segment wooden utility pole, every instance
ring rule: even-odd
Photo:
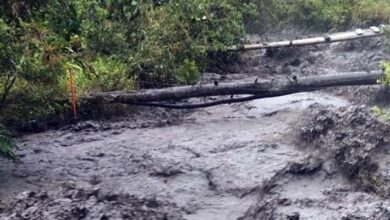
[[[372,71],[370,72],[353,72],[328,75],[312,76],[292,79],[286,78],[275,79],[267,81],[257,81],[250,83],[226,83],[217,85],[213,84],[198,86],[191,86],[173,87],[161,89],[142,90],[126,92],[119,91],[117,92],[104,92],[91,94],[84,99],[91,101],[102,101],[112,103],[117,103],[174,108],[197,108],[229,103],[247,101],[256,99],[286,95],[294,93],[312,91],[318,90],[329,87],[361,85],[371,85],[378,84],[379,80],[383,79],[384,75],[384,71]],[[250,95],[246,97],[233,98],[221,100],[215,102],[198,104],[180,105],[165,104],[160,102],[167,101],[177,101],[196,97],[219,96],[230,96],[233,95]]]
[[[69,77],[69,81],[70,99],[72,107],[73,115],[75,121],[77,121],[78,117],[77,116],[77,101],[76,90],[74,76],[74,71],[70,68],[68,69]]]
[[[331,34],[327,34],[323,36],[301,39],[293,40],[289,40],[274,42],[262,43],[252,44],[248,44],[233,46],[225,48],[227,52],[228,51],[256,50],[278,48],[296,46],[294,47],[312,45],[316,44],[331,43],[345,41],[353,40],[357,39],[375,37],[380,36],[384,34],[384,27],[379,28],[374,26],[370,28],[362,30],[363,29],[356,29],[355,31],[343,32]]]

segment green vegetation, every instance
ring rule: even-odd
[[[4,127],[0,125],[0,157],[2,157],[11,160],[16,160],[16,157],[14,153],[13,152],[13,148],[17,147],[16,146],[15,144],[9,136],[9,135]]]
[[[257,7],[255,7],[257,15],[253,16],[247,16],[245,20],[247,30],[254,33],[261,33],[281,28],[287,25],[293,25],[301,28],[305,28],[310,30],[325,31],[334,31],[357,26],[377,25],[390,23],[390,5],[388,0],[288,0],[255,0],[250,2]]]
[[[205,47],[220,48],[225,45],[231,45],[244,36],[244,16],[248,16],[254,6],[248,3],[238,3],[232,0],[162,1],[114,0],[90,0],[54,1],[40,0],[36,1],[24,0],[7,1],[0,0],[0,80],[5,83],[0,84],[0,107],[3,123],[19,127],[29,126],[32,121],[45,121],[54,117],[60,120],[67,118],[68,104],[59,104],[58,100],[66,100],[68,92],[67,70],[72,69],[76,74],[76,83],[79,96],[92,91],[128,90],[138,88],[162,87],[167,84],[192,84],[198,81],[202,69],[207,63]]]
[[[240,43],[246,32],[263,32],[274,26],[280,26],[292,23],[310,28],[321,27],[327,30],[340,28],[363,23],[371,24],[388,23],[390,16],[390,4],[385,0],[300,0],[294,1],[272,0],[146,0],[71,0],[67,1],[53,0],[0,0],[0,122],[13,129],[21,130],[34,127],[41,122],[47,123],[68,120],[69,116],[68,91],[68,71],[72,70],[76,75],[76,84],[79,96],[94,91],[128,90],[140,88],[153,88],[176,84],[194,84],[199,80],[200,74],[207,64],[218,62],[219,58],[214,59],[204,48],[219,49],[225,46]],[[7,152],[13,144],[4,140],[1,146],[2,152]]]
[[[379,82],[388,85],[390,85],[390,61],[385,61],[381,63],[382,67],[383,71],[384,69],[385,74],[384,78]],[[380,118],[387,121],[390,121],[390,112],[387,110],[377,106],[376,105],[373,109],[373,112]],[[389,34],[390,33],[389,30],[385,30],[385,34],[387,35],[387,39],[390,39]],[[386,49],[389,49],[389,44],[387,41]]]
[[[325,31],[330,30],[336,30],[347,27],[363,25],[377,25],[383,23],[390,23],[390,5],[388,0],[298,0],[291,3],[284,8],[287,12],[289,22],[301,25],[305,25],[307,28]]]
[[[383,83],[388,84],[390,84],[390,63],[388,62],[384,62],[383,61],[382,66],[385,71],[385,78],[383,79]]]

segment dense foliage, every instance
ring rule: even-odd
[[[11,160],[16,160],[16,157],[13,151],[13,148],[17,147],[16,146],[12,139],[9,136],[9,135],[4,127],[0,125],[0,157],[2,157]]]
[[[69,119],[69,105],[66,100],[68,96],[68,70],[76,72],[76,86],[80,96],[90,91],[105,91],[160,87],[175,84],[193,84],[197,82],[203,69],[211,59],[205,48],[220,49],[224,46],[240,43],[248,30],[252,32],[262,32],[275,27],[290,23],[312,27],[322,27],[328,30],[364,23],[385,23],[389,21],[390,7],[386,0],[298,0],[294,1],[272,0],[92,0],[0,0],[0,122],[15,129],[31,127],[42,121],[50,124],[50,120],[59,121]],[[11,144],[6,141],[1,146],[3,156]]]
[[[326,31],[329,30],[335,30],[347,27],[359,25],[378,25],[382,23],[390,23],[390,5],[388,0],[297,0],[291,2],[287,8],[288,19],[296,24],[303,25],[311,29]]]
[[[65,99],[67,95],[67,70],[72,69],[76,72],[76,84],[80,95],[92,91],[103,91],[132,89],[140,87],[159,87],[173,83],[191,84],[197,82],[200,71],[205,63],[206,54],[205,47],[217,48],[234,43],[244,36],[244,16],[251,12],[251,4],[238,4],[234,0],[162,1],[109,0],[90,0],[52,1],[40,0],[36,1],[22,0],[7,1],[2,0],[0,6],[0,78],[3,83],[0,87],[0,102],[3,120],[7,124],[27,124],[41,117],[50,117],[54,115],[65,117],[62,113],[68,106],[59,104],[55,100]]]

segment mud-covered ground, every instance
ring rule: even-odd
[[[390,203],[388,199],[390,186],[390,125],[372,115],[371,106],[378,105],[386,107],[389,100],[388,90],[380,86],[365,87],[334,88],[319,92],[304,93],[189,111],[170,111],[162,109],[139,108],[134,116],[114,121],[98,122],[82,122],[77,125],[22,137],[17,140],[20,147],[18,154],[22,161],[19,165],[0,160],[0,219],[156,219],[223,220],[228,219],[255,220],[341,219],[345,220],[366,219],[390,219]],[[383,41],[375,38],[350,42],[264,52],[250,52],[243,54],[237,64],[225,67],[216,73],[205,73],[203,79],[204,84],[213,80],[224,82],[299,76],[363,70],[377,70],[381,60],[390,59],[390,54],[383,51]]]

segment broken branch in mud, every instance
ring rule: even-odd
[[[358,29],[355,31],[344,32],[327,35],[319,37],[309,38],[304,39],[290,40],[275,42],[264,43],[252,44],[240,45],[228,47],[225,49],[228,51],[254,50],[267,49],[296,46],[302,46],[318,44],[329,43],[344,41],[373,37],[380,36],[384,33],[382,28],[380,29],[376,27],[372,27],[369,29],[363,29],[365,30]]]
[[[154,103],[137,103],[132,105],[135,105],[145,106],[154,107],[158,107],[174,109],[189,109],[204,108],[219,105],[225,104],[229,104],[243,102],[259,99],[257,96],[252,96],[237,98],[224,99],[216,101],[194,104],[179,104],[181,105],[176,104],[172,104]]]
[[[248,101],[256,99],[286,95],[301,92],[313,91],[329,87],[359,85],[373,85],[378,83],[378,81],[384,77],[384,71],[373,71],[369,72],[356,72],[317,76],[287,78],[275,79],[267,81],[257,81],[250,83],[234,83],[214,84],[195,86],[187,86],[148,90],[142,90],[130,92],[124,92],[120,91],[114,92],[104,92],[91,94],[85,98],[87,101],[117,103],[161,107],[183,109],[208,107],[216,105],[231,103]],[[207,103],[193,104],[184,104],[180,105],[160,103],[155,102],[170,101],[177,101],[196,97],[219,96],[228,96],[238,95],[250,95],[249,97],[245,97],[225,99]]]

